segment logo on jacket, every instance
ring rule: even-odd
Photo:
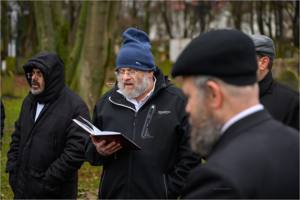
[[[158,111],[158,114],[170,114],[172,112],[170,111]]]

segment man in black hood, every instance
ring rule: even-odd
[[[80,116],[90,119],[89,111],[87,106],[83,100],[73,91],[64,85],[64,64],[60,57],[54,53],[41,52],[32,57],[23,67],[25,71],[25,75],[30,86],[31,90],[23,102],[19,118],[15,124],[15,130],[12,135],[12,141],[10,145],[10,150],[7,155],[8,159],[6,166],[6,172],[9,172],[9,182],[14,193],[14,199],[39,199],[46,198],[73,199],[77,198],[78,178],[78,170],[84,162],[84,139],[87,133],[77,125],[71,121],[75,118],[79,120]]]

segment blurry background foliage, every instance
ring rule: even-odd
[[[259,34],[266,35],[273,39],[276,50],[276,54],[272,71],[275,79],[294,88],[299,90],[299,1],[295,0],[291,1],[193,1],[189,0],[171,1],[80,1],[1,1],[1,93],[7,115],[3,141],[3,149],[1,153],[1,198],[13,198],[8,182],[8,175],[4,172],[6,160],[6,154],[9,149],[10,137],[14,129],[13,123],[17,120],[21,107],[22,101],[29,91],[22,66],[27,62],[30,57],[41,51],[56,52],[63,60],[65,64],[65,84],[77,92],[86,102],[91,111],[102,94],[112,88],[105,83],[115,83],[116,56],[123,41],[122,33],[129,27],[136,27],[149,35],[156,66],[160,67],[165,75],[170,75],[171,67],[175,60],[171,55],[171,51],[175,50],[179,53],[183,49],[182,45],[179,49],[170,48],[170,40],[179,42],[183,39],[192,39],[205,32],[216,29],[227,28],[234,28],[242,31],[247,34]],[[102,167],[92,167],[86,162],[80,170],[78,198],[96,198]],[[181,77],[174,79],[170,77],[173,84],[181,87]]]

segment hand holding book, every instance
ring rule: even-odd
[[[85,130],[90,133],[94,144],[97,147],[95,144],[101,144],[101,149],[105,145],[107,150],[108,149],[113,150],[117,149],[121,146],[123,151],[124,150],[142,150],[139,146],[129,139],[124,135],[118,132],[106,131],[101,131],[91,123],[87,120],[80,116],[87,124],[85,124],[75,119],[71,119]],[[120,144],[119,146],[117,145]]]
[[[104,156],[108,156],[116,152],[122,148],[122,146],[120,144],[113,141],[106,145],[106,141],[104,140],[100,141],[96,139],[97,138],[92,135],[90,135],[90,136],[92,140],[94,145],[95,145],[96,149],[98,152],[99,153]]]

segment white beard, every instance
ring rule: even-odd
[[[189,122],[192,128],[190,140],[191,148],[197,153],[201,156],[206,156],[210,153],[213,148],[215,144],[219,139],[220,135],[220,132],[222,125],[218,119],[212,116],[212,115],[211,111],[206,108],[203,102],[201,102],[199,106],[201,107],[197,108],[197,112],[196,116],[192,117],[191,115],[189,118]]]
[[[123,95],[127,98],[131,99],[136,98],[144,94],[148,89],[151,83],[152,79],[153,78],[149,78],[148,73],[145,73],[143,77],[142,77],[138,83],[135,83],[133,80],[118,82],[118,86]],[[127,83],[132,83],[134,88],[130,89],[131,88],[126,88],[124,84]]]

